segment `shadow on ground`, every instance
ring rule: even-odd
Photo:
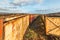
[[[29,27],[26,32],[24,36],[24,40],[60,40],[60,37],[58,37],[50,35],[46,35],[45,32],[45,27],[44,22],[41,16],[39,16],[31,23],[30,23]]]

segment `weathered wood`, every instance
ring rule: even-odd
[[[5,39],[3,40],[23,40],[23,37],[27,28],[29,24],[29,15],[26,15],[26,16],[19,18],[18,18],[14,20],[9,21],[5,23],[4,22],[5,32],[5,38],[4,36]]]
[[[14,16],[6,16],[8,17],[4,18],[4,21],[8,21],[16,19],[20,17],[24,17],[24,15],[18,15]],[[25,14],[25,16],[26,16],[26,15]]]
[[[4,26],[5,28],[5,33],[4,40],[12,40],[12,30],[13,24],[10,22]]]
[[[46,34],[49,35],[49,34],[53,35],[60,36],[60,17],[46,17],[46,23],[45,21],[46,27]]]
[[[4,19],[0,18],[0,40],[3,40],[3,20]]]
[[[32,13],[30,16],[29,14],[29,19],[30,23],[35,19],[37,19],[35,18],[39,15],[35,14],[33,15]]]

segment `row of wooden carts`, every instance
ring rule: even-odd
[[[24,37],[25,32],[27,29],[29,25],[29,23],[31,23],[33,19],[34,19],[38,16],[37,15],[33,15],[23,14],[3,14],[1,15],[0,16],[0,40],[23,40],[23,35]]]
[[[0,15],[0,40],[23,40],[23,37],[30,23],[35,19],[36,19],[37,16],[40,16],[38,15],[34,15],[22,14],[24,15],[20,14],[7,14],[5,15]],[[60,16],[51,14],[52,15],[48,14],[50,15],[42,15],[42,18],[44,21],[46,31],[45,29],[46,32],[46,35],[53,35],[60,36]]]

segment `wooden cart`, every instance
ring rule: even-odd
[[[54,15],[56,16],[52,15],[54,16],[45,16],[45,21],[46,33],[47,35],[51,35],[60,36],[60,16],[56,15],[58,16]]]

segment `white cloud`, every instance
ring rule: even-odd
[[[0,7],[2,5],[9,4],[8,0],[4,0],[0,1]]]
[[[14,0],[14,3],[25,2],[29,2],[33,0]]]
[[[42,3],[44,1],[42,0],[14,0],[13,3],[20,4],[30,3],[34,3],[34,2],[38,3]]]
[[[38,3],[43,3],[44,0],[37,0]]]

